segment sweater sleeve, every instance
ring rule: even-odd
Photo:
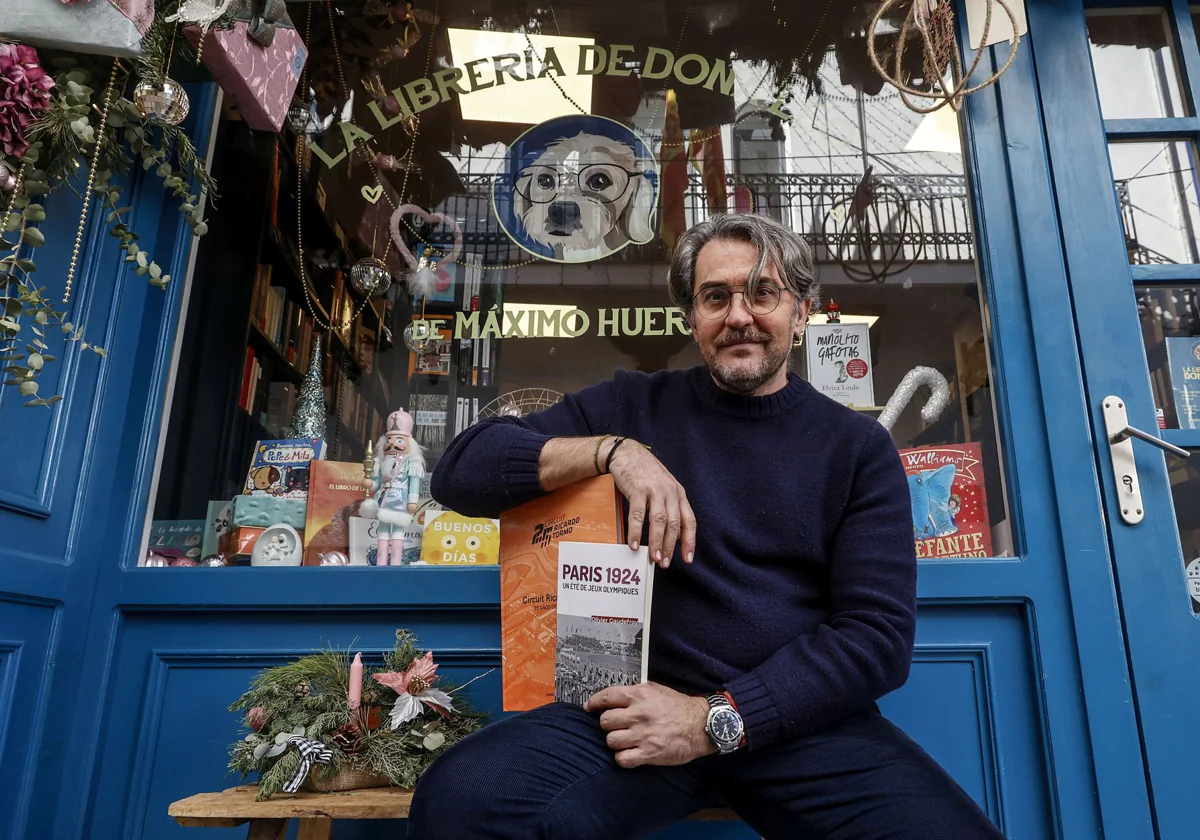
[[[895,446],[883,426],[871,431],[860,449],[848,500],[829,547],[831,609],[826,621],[816,631],[794,639],[755,668],[724,685],[743,717],[749,750],[808,734],[844,715],[863,708],[903,684],[908,678],[915,632],[917,567],[907,480]]]
[[[622,388],[619,377],[567,395],[553,407],[522,417],[498,417],[485,419],[455,437],[436,464],[431,479],[431,495],[441,504],[464,515],[495,518],[503,512],[545,494],[539,479],[539,457],[544,444],[553,437],[587,437],[606,433],[619,406]]]

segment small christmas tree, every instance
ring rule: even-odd
[[[318,335],[314,340],[311,359],[302,383],[291,425],[288,431],[288,437],[294,439],[303,439],[326,438],[326,416],[321,375],[321,340]]]

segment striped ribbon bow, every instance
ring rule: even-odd
[[[301,759],[300,764],[292,778],[283,787],[283,791],[289,793],[296,793],[310,772],[314,763],[321,764],[330,764],[333,758],[332,751],[321,742],[296,735],[287,738],[287,744],[294,744],[297,748]]]

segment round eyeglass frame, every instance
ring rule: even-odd
[[[638,170],[628,170],[618,165],[607,163],[593,163],[578,169],[575,175],[576,186],[582,194],[597,197],[602,203],[610,203],[620,200],[629,189],[635,177],[644,177],[646,173]],[[613,198],[605,197],[597,191],[585,187],[583,182],[585,174],[597,167],[626,174],[626,180],[621,190]],[[532,164],[523,170],[520,177],[516,179],[513,185],[514,191],[533,204],[547,204],[559,199],[556,193],[544,198],[535,198],[528,194],[528,186],[523,190],[520,185],[526,174],[534,173],[535,178],[537,170],[544,170],[555,178],[557,183],[560,177],[560,170],[556,167],[543,164]],[[528,183],[533,184],[533,176]]]
[[[758,315],[768,315],[777,309],[787,289],[774,283],[758,283],[754,290],[765,288],[775,289],[778,293],[770,307],[765,309],[755,306],[746,295],[752,290],[745,288],[735,288],[724,286],[716,286],[705,289],[693,296],[693,310],[703,318],[715,320],[726,317],[731,310],[734,295],[741,295],[743,304],[750,313]],[[717,290],[726,292],[729,296],[724,306],[717,312],[712,314],[704,312],[701,300],[703,296]]]

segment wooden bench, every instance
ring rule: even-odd
[[[298,819],[298,840],[329,840],[334,820],[401,819],[408,817],[412,796],[411,790],[399,788],[375,788],[332,793],[300,792],[296,794],[279,794],[260,802],[255,802],[256,786],[249,785],[235,787],[219,792],[197,794],[170,804],[168,814],[183,826],[230,828],[249,823],[248,840],[283,840],[290,819]],[[737,820],[736,814],[724,809],[704,809],[690,816],[688,820]]]

